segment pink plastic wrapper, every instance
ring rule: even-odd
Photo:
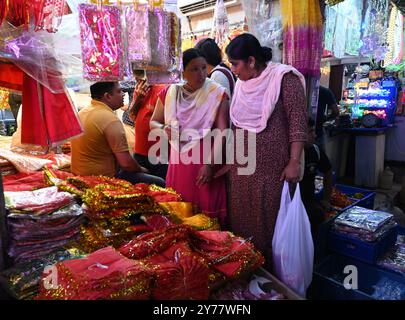
[[[148,84],[152,85],[163,84],[175,84],[180,82],[181,80],[181,72],[179,71],[168,72],[150,71],[146,71],[146,75],[148,83]]]
[[[129,6],[125,8],[125,16],[128,39],[127,47],[128,51],[128,59],[132,64],[135,69],[145,69],[147,65],[151,62],[151,49],[149,27],[149,15],[147,6],[138,6],[138,9],[134,6]]]
[[[151,62],[147,69],[147,70],[152,71],[159,71],[164,72],[169,70],[172,64],[170,50],[171,52],[171,18],[170,13],[160,8],[155,8],[150,10],[149,11],[149,27],[151,47]]]
[[[116,81],[123,80],[125,73],[125,66],[123,54],[123,48],[121,20],[121,12],[118,7],[98,5],[79,4],[80,29],[83,65],[85,78],[92,81]]]

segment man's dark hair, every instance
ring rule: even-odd
[[[102,99],[105,93],[109,93],[113,90],[116,83],[117,82],[98,82],[90,86],[91,98],[99,100]]]

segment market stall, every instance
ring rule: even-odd
[[[338,102],[341,114],[338,121],[332,124],[327,123],[328,138],[330,145],[326,144],[326,149],[331,158],[335,160],[335,169],[339,177],[345,176],[351,165],[354,169],[354,181],[356,185],[372,188],[378,188],[380,175],[384,168],[386,145],[386,135],[395,130],[395,125],[397,110],[402,110],[403,46],[403,17],[400,11],[394,4],[388,1],[363,1],[347,0],[326,7],[325,38],[325,52],[324,73],[322,79],[323,85],[331,88]],[[354,162],[347,162],[352,151]],[[344,28],[335,28],[342,24]],[[340,152],[334,152],[339,147]]]
[[[34,28],[26,16],[18,16],[23,20],[2,21],[0,54],[6,67],[11,68],[14,76],[4,80],[2,86],[16,91],[17,84],[23,98],[22,108],[21,145],[17,148],[11,148],[11,138],[6,140],[0,151],[2,162],[2,169],[0,225],[1,238],[0,287],[12,299],[67,300],[90,299],[184,300],[195,299],[201,300],[212,299],[265,300],[302,299],[261,267],[265,260],[250,241],[226,231],[220,231],[218,221],[209,217],[192,203],[183,202],[180,195],[173,190],[145,184],[134,185],[122,180],[105,177],[78,177],[69,172],[70,157],[69,141],[81,133],[81,127],[67,89],[67,82],[75,89],[89,83],[77,79],[82,77],[88,81],[117,81],[131,79],[135,70],[142,70],[150,83],[176,83],[180,81],[181,63],[180,21],[175,13],[161,6],[161,2],[148,3],[135,1],[125,5],[120,2],[109,4],[105,1],[55,1],[44,6],[42,1],[29,2],[21,0],[7,8],[10,17],[15,17],[27,8],[35,14]],[[74,23],[66,40],[74,45],[67,51],[59,46],[60,34],[65,34],[64,18]],[[77,53],[77,43],[82,44]],[[18,84],[13,79],[22,80]]]

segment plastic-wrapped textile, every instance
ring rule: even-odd
[[[112,6],[80,4],[79,8],[80,28],[83,66],[84,68],[84,77],[89,80],[94,81],[118,81],[123,80],[125,73],[125,68],[121,21],[121,10],[117,7]]]
[[[325,28],[325,48],[329,51],[333,52],[334,56],[340,58],[347,54],[354,55],[358,55],[359,53],[361,42],[361,29],[363,5],[363,0],[347,0],[342,3],[335,6],[327,6],[325,10],[326,19]]]
[[[263,46],[267,46],[271,48],[273,52],[273,57],[272,61],[282,63],[282,51],[280,50],[280,46],[283,42],[283,28],[280,7],[280,0],[271,0],[273,1],[263,0],[254,1],[248,0],[242,0],[243,11],[245,12],[250,33],[254,34]]]
[[[147,5],[138,5],[137,7],[135,6],[127,6],[125,10],[126,28],[128,36],[127,49],[128,47],[128,59],[132,64],[134,69],[145,69],[152,59],[151,54],[150,36],[149,27],[149,14]]]
[[[223,48],[227,41],[228,41],[230,30],[228,17],[225,5],[223,0],[217,0],[215,6],[214,13],[213,24],[211,32],[211,38],[213,38],[220,48]]]
[[[58,262],[70,259],[76,259],[84,257],[85,253],[77,249],[69,249],[67,250],[63,250],[52,253],[42,258],[13,266],[13,267],[0,272],[0,281],[2,284],[13,297],[19,300],[35,298],[39,291],[39,285],[44,269]]]
[[[378,265],[379,265],[387,269],[399,272],[404,274],[405,276],[405,253],[400,251],[400,249],[396,245],[392,250],[387,253],[379,262],[378,260]]]
[[[47,215],[38,216],[37,214],[28,212],[22,212],[10,209],[10,213],[7,217],[7,224],[9,231],[9,238],[8,255],[16,262],[21,262],[44,256],[51,252],[59,249],[77,238],[80,231],[80,226],[84,220],[83,212],[81,207],[74,202],[69,205],[61,208]]]
[[[154,271],[155,282],[152,291],[152,298],[156,300],[207,300],[209,296],[209,289],[208,285],[209,277],[209,270],[207,262],[201,257],[193,252],[186,242],[181,242],[170,247],[158,257],[155,256],[143,261]]]
[[[165,229],[170,226],[174,225],[173,221],[168,217],[164,215],[158,214],[146,214],[148,215],[143,215],[141,218],[145,223],[148,226],[154,231],[159,230]]]
[[[149,299],[152,276],[151,272],[140,262],[128,259],[123,256],[112,247],[108,247],[97,251],[89,255],[83,259],[70,260],[61,262],[55,265],[58,273],[58,277],[56,287],[48,288],[47,277],[51,276],[44,271],[43,279],[40,283],[40,294],[36,299],[43,300],[99,300],[103,299],[112,300],[142,300]]]
[[[45,215],[53,212],[69,204],[73,201],[73,197],[71,194],[64,192],[59,192],[57,187],[50,187],[32,191],[10,192],[4,192],[6,207],[7,209],[13,211],[19,211],[29,213],[34,213],[38,215]]]
[[[389,233],[391,232],[391,230],[397,226],[397,224],[394,220],[390,220],[389,222],[383,225],[378,229],[374,232],[342,225],[335,224],[333,225],[333,229],[341,233],[344,233],[349,235],[352,237],[358,238],[364,241],[371,242],[377,241],[385,236]]]
[[[387,269],[395,271],[401,273],[405,275],[405,235],[398,235],[396,245],[382,257],[377,263],[378,265]]]
[[[32,7],[35,3],[39,3],[39,5],[35,6],[36,11],[35,18],[35,31],[44,30],[52,33],[57,32],[59,25],[61,24],[62,18],[65,12],[65,0],[35,0],[30,3]]]
[[[384,277],[379,280],[377,284],[373,286],[374,288],[374,292],[372,295],[373,298],[377,300],[405,300],[405,284],[392,280],[386,277]]]
[[[238,277],[244,274],[257,269],[264,263],[264,259],[260,252],[258,252],[250,241],[235,236],[229,232],[213,231],[200,231],[192,233],[192,247],[209,262],[212,267],[223,274],[228,278],[233,278]]]
[[[388,23],[389,19],[388,16],[389,14],[390,0],[369,0],[367,3],[367,8],[363,24],[362,43],[360,50],[360,54],[363,56],[367,56],[372,57],[375,61],[377,63],[384,59],[387,52],[387,41]]]
[[[150,71],[146,71],[146,73],[147,81],[149,85],[170,84],[176,84],[181,82],[181,72],[179,71],[168,72]]]
[[[172,12],[168,13],[171,22],[170,25],[170,59],[171,61],[167,71],[146,71],[146,76],[147,80],[150,85],[163,84],[175,84],[181,82],[182,78],[182,63],[181,40],[181,26],[180,19]]]
[[[11,61],[26,73],[46,87],[53,93],[61,93],[66,89],[62,80],[78,77],[83,78],[83,63],[80,57],[81,49],[80,51],[79,29],[71,27],[77,24],[76,20],[77,16],[69,15],[65,17],[58,33],[52,34],[45,32],[23,31],[21,28],[13,29],[3,27],[0,31],[0,38],[5,38],[4,47],[0,46],[0,56]]]
[[[170,12],[169,14],[171,21],[171,42],[170,53],[172,61],[172,65],[169,71],[181,73],[183,69],[182,58],[182,44],[181,21],[178,16],[174,13]]]
[[[158,230],[153,232],[138,236],[130,242],[120,248],[119,251],[124,255],[129,258],[134,259],[142,259],[161,252],[166,250],[174,244],[181,241],[188,240],[191,232],[192,232],[192,228],[188,226],[182,225],[175,225],[162,230]]]
[[[13,164],[16,169],[20,172],[27,173],[31,173],[37,171],[41,169],[45,166],[52,163],[52,161],[24,155],[21,155],[1,148],[0,153],[0,157],[6,159]]]
[[[171,63],[170,51],[171,45],[171,21],[170,14],[164,10],[160,8],[154,8],[149,10],[149,26],[151,49],[151,62],[146,69],[150,71],[159,71],[163,72],[170,71]]]
[[[48,187],[49,185],[47,181],[43,172],[38,172],[36,173],[17,173],[3,178],[3,183],[4,191],[34,191],[32,190]],[[53,174],[61,179],[65,179],[72,174],[63,171],[53,170]]]
[[[356,206],[350,208],[337,217],[334,223],[335,224],[351,227],[373,232],[376,232],[379,228],[393,219],[393,215],[387,212],[377,211]]]

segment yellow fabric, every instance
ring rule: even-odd
[[[175,215],[178,219],[182,220],[193,216],[194,212],[193,211],[193,204],[189,202],[167,202],[165,203],[159,203],[162,207],[168,211],[171,215]]]
[[[103,103],[98,101],[92,100],[91,105],[79,111],[79,117],[84,129],[84,134],[71,142],[72,156],[72,166],[71,170],[73,174],[86,176],[93,175],[103,175],[113,177],[116,173],[118,169],[118,165],[114,153],[129,151],[127,140],[123,124],[111,109]]]
[[[322,17],[320,13],[319,2],[318,0],[280,0],[280,2],[283,24],[284,27],[295,26],[308,26],[321,27],[323,22]]]

